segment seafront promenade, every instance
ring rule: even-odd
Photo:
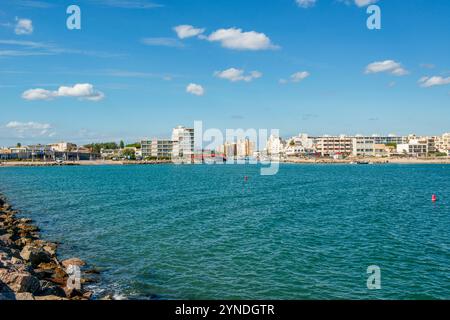
[[[360,158],[342,159],[320,158],[309,159],[307,158],[291,158],[280,160],[279,163],[304,164],[357,164],[358,162],[362,162],[372,164],[450,164],[450,158],[444,158],[439,158]],[[0,168],[5,167],[29,167],[72,166],[95,166],[110,165],[114,166],[129,165],[150,165],[173,164],[173,162],[169,160],[153,161],[123,161],[101,160],[87,160],[85,161],[71,161],[60,163],[52,161],[8,161],[0,162]]]

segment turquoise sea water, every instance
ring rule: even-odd
[[[0,190],[24,215],[32,217],[41,228],[44,239],[62,242],[59,252],[62,257],[78,256],[104,271],[97,291],[113,290],[116,294],[132,298],[189,299],[450,299],[450,165],[384,165],[362,166],[340,165],[282,165],[276,176],[259,176],[259,167],[250,165],[194,166],[108,166],[29,168],[0,168]],[[378,265],[381,269],[382,290],[368,291],[366,270],[369,265]],[[437,193],[439,201],[432,204],[430,196]]]

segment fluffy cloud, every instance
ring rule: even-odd
[[[296,0],[297,5],[302,8],[309,8],[315,5],[315,4],[317,0]]]
[[[214,32],[206,38],[207,40],[213,42],[221,42],[222,47],[230,49],[239,50],[254,50],[252,51],[261,50],[275,49],[279,47],[272,44],[271,40],[263,33],[259,33],[254,31],[244,32],[240,29],[234,28],[230,28],[228,29],[220,29]]]
[[[405,69],[404,69],[400,63],[396,62],[393,60],[384,60],[386,61],[374,62],[372,63],[367,66],[365,72],[367,74],[386,72],[397,76],[403,76],[408,74],[409,72]]]
[[[378,2],[378,0],[354,0],[354,3],[359,7],[364,7],[374,3]]]
[[[18,35],[29,35],[33,33],[33,29],[32,20],[28,19],[22,19],[16,18],[15,33]]]
[[[236,82],[241,81],[249,82],[255,79],[262,77],[262,73],[258,71],[253,71],[248,74],[245,74],[245,71],[241,69],[231,68],[223,71],[218,71],[214,73],[215,76],[219,78],[228,80],[232,82]]]
[[[445,85],[450,84],[450,77],[444,78],[440,76],[434,76],[430,77],[424,77],[419,80],[419,82],[422,87],[429,88],[429,87]]]
[[[196,28],[190,25],[180,25],[173,28],[179,38],[182,39],[198,36],[204,33],[205,29],[200,28]]]
[[[191,94],[199,96],[203,96],[205,92],[204,88],[200,85],[192,83],[191,83],[187,86],[186,91],[186,92]]]
[[[92,84],[84,83],[86,84],[76,84],[72,87],[62,86],[56,91],[52,91],[40,88],[27,90],[22,94],[22,98],[26,100],[49,100],[60,97],[72,97],[77,98],[81,100],[100,101],[105,97],[104,93],[94,89]]]
[[[310,76],[310,73],[306,71],[300,71],[302,72],[297,72],[291,75],[289,79],[289,80],[284,79],[280,79],[280,81],[279,81],[281,84],[285,84],[289,82],[297,83],[302,81]]]
[[[51,130],[52,128],[50,124],[45,123],[31,122],[26,122],[12,121],[7,123],[5,127],[11,132],[13,132],[15,137],[26,137],[47,136],[51,136],[55,134]]]
[[[150,46],[156,46],[175,47],[183,47],[183,43],[177,39],[175,38],[144,38],[140,40],[142,44]]]

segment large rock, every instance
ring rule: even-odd
[[[25,300],[29,301],[31,300],[35,300],[35,296],[34,298],[33,294],[26,292],[22,293],[16,293],[15,298],[17,300]]]
[[[0,269],[0,281],[7,285],[11,290],[17,293],[27,292],[34,293],[40,289],[40,283],[38,279],[34,276],[29,273],[25,272],[19,272],[11,271],[4,269]]]
[[[41,263],[46,263],[51,261],[52,260],[50,254],[41,248],[35,247],[30,245],[26,245],[22,250],[20,254],[21,257],[25,260],[29,262],[34,266],[38,266]]]
[[[79,266],[84,266],[85,264],[86,263],[82,260],[78,258],[70,258],[72,259],[67,259],[61,262],[63,266],[67,269],[70,265]]]
[[[64,290],[60,287],[48,281],[44,280],[40,281],[41,288],[40,289],[37,293],[37,295],[42,296],[51,296],[66,297],[66,294]]]
[[[55,295],[50,295],[48,296],[37,296],[36,295],[35,300],[70,300],[68,299],[63,297],[53,296]]]

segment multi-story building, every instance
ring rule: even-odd
[[[375,144],[380,144],[391,145],[395,144],[395,145],[407,143],[408,141],[408,137],[402,136],[398,136],[391,134],[387,136],[382,136],[374,135],[370,138],[373,138]]]
[[[267,155],[278,156],[283,154],[284,152],[285,147],[285,143],[279,136],[272,134],[269,138],[266,145],[266,149]]]
[[[397,145],[397,153],[416,157],[423,157],[428,155],[428,144],[429,143],[418,140],[412,140],[412,139],[406,144],[401,144]]]
[[[443,153],[447,153],[447,155],[450,155],[450,133],[445,133],[441,136],[437,136],[435,141],[436,151],[442,152]]]
[[[194,132],[194,128],[188,128],[181,126],[177,126],[179,127],[174,128],[172,132],[173,149],[172,154],[172,158],[174,161],[186,163],[194,163],[194,149],[195,145]]]
[[[353,152],[352,153],[353,156],[363,156],[361,157],[370,156],[374,156],[375,154],[375,140],[373,137],[369,137],[357,136],[352,139]]]
[[[161,139],[153,138],[155,139],[141,141],[141,155],[143,158],[172,159],[173,153],[173,146],[174,144],[172,140],[166,139]]]
[[[224,148],[223,147],[225,157],[229,158],[233,158],[233,157],[237,156],[237,144],[233,142],[227,142],[223,144]]]
[[[240,140],[237,141],[236,146],[236,153],[237,157],[249,157],[253,155],[255,143],[247,138],[246,139]]]
[[[68,152],[73,151],[77,149],[77,145],[72,143],[66,142],[61,142],[52,144],[47,145],[51,148],[51,150],[59,152]]]
[[[316,151],[322,155],[320,156],[325,156],[344,155],[342,156],[353,154],[353,138],[342,135],[340,136],[325,136],[316,138]]]

